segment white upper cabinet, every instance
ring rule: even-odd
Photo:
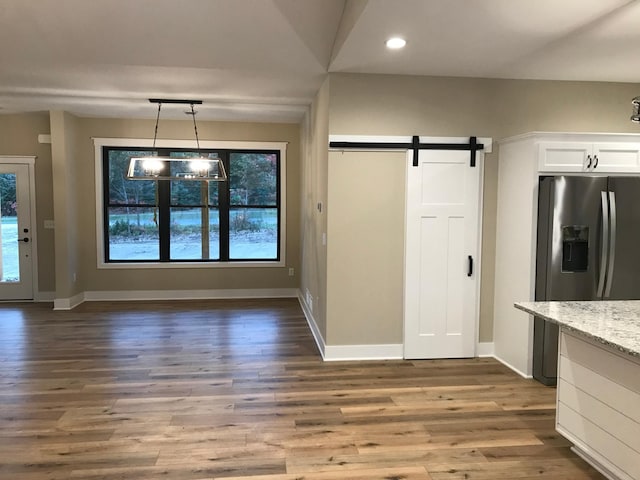
[[[594,162],[591,170],[595,172],[618,173],[631,173],[640,172],[640,143],[594,143],[592,154]]]
[[[539,171],[550,172],[580,172],[587,171],[591,160],[592,150],[592,144],[580,142],[539,142],[539,163],[538,167]]]
[[[542,141],[538,143],[539,157],[538,171],[543,172],[571,173],[578,172],[609,173],[640,173],[640,143],[620,142],[577,142],[555,141]]]

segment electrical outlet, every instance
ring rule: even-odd
[[[290,276],[294,276],[295,273],[294,268],[289,268],[288,271],[288,275]]]
[[[313,298],[311,294],[308,289],[305,289],[305,297],[306,303],[310,311],[313,312]]]

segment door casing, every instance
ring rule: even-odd
[[[28,228],[29,242],[31,245],[31,268],[31,284],[30,293],[27,298],[21,298],[25,296],[20,294],[20,298],[7,298],[6,300],[11,301],[38,300],[38,279],[37,232],[36,209],[35,172],[35,156],[0,156],[0,165],[7,166],[15,165],[18,166],[26,166],[28,174],[27,183],[29,190],[28,199],[29,197],[29,216],[28,225],[20,225],[24,228]]]

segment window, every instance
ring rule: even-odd
[[[192,149],[161,145],[155,148],[136,146],[109,145],[107,139],[96,139],[96,153],[100,147],[102,206],[100,217],[102,242],[99,263],[103,267],[135,264],[158,265],[180,263],[212,265],[219,264],[247,264],[283,262],[283,164],[284,148],[204,148],[197,152]],[[211,158],[220,158],[224,164],[229,178],[227,182],[128,180],[126,174],[130,157],[150,155],[186,159],[202,155]]]

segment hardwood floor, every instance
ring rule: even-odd
[[[604,479],[569,450],[569,444],[554,431],[554,390],[521,378],[494,360],[325,362],[321,360],[296,299],[278,300],[130,303],[86,303],[70,312],[53,312],[49,304],[0,304],[0,478],[4,480],[226,479],[241,480],[387,480]]]

